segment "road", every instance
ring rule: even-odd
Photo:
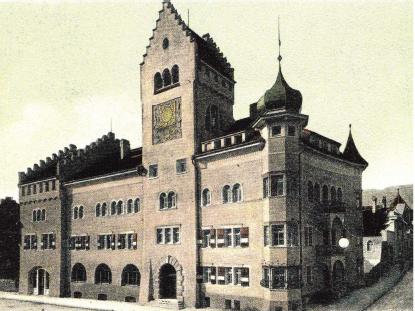
[[[78,311],[81,309],[77,308],[73,308],[58,306],[49,305],[32,302],[26,302],[14,300],[2,299],[0,301],[0,311],[7,310],[30,311]]]
[[[401,311],[412,310],[413,304],[413,270],[407,272],[400,282],[393,288],[381,298],[365,311],[393,311],[397,310]]]

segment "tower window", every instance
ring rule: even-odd
[[[271,129],[271,136],[273,137],[282,135],[281,134],[281,126],[273,126]]]
[[[158,176],[158,165],[156,164],[154,164],[149,166],[149,176],[150,178],[154,178]]]
[[[169,42],[168,38],[164,38],[163,41],[162,45],[163,49],[167,49],[169,46]]]
[[[162,76],[163,80],[163,87],[165,87],[171,85],[171,75],[169,69],[165,68],[167,69],[164,69]]]
[[[154,77],[154,90],[155,92],[163,87],[163,80],[161,74],[158,72],[157,72]]]
[[[179,82],[179,69],[178,65],[174,65],[172,68],[172,83],[174,84]]]
[[[187,169],[186,166],[186,159],[180,159],[176,161],[176,173],[180,174],[181,173],[185,173]]]
[[[288,136],[295,136],[295,127],[293,126],[288,126]]]
[[[214,105],[212,105],[208,107],[206,115],[205,125],[207,130],[210,131],[216,130],[218,126],[218,108]]]

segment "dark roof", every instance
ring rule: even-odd
[[[302,137],[308,140],[311,136],[315,136],[322,139],[323,140],[325,140],[338,147],[342,146],[340,145],[342,144],[334,140],[320,134],[316,132],[312,131],[308,129],[303,129]]]
[[[268,90],[265,93],[259,100],[257,104],[257,110],[259,111],[277,109],[284,109],[288,111],[300,112],[302,104],[302,97],[301,92],[290,87],[284,78],[281,70],[281,66],[280,64],[278,75],[276,80],[273,86]]]
[[[362,157],[358,151],[353,139],[350,128],[348,140],[347,141],[346,146],[343,152],[343,157],[348,160],[354,163],[360,164],[366,166],[368,165],[368,162]]]
[[[33,174],[28,176],[24,179],[24,183],[30,183],[38,180],[42,180],[55,177],[57,172],[57,161],[53,161],[45,166],[45,167],[33,172]]]
[[[233,123],[231,125],[225,132],[226,133],[225,135],[242,131],[247,130],[250,126],[252,122],[252,119],[249,117],[245,117],[247,118],[244,118],[237,120]]]
[[[109,157],[104,158],[97,162],[92,165],[88,166],[71,177],[71,181],[96,177],[118,172],[130,170],[136,168],[142,164],[142,148],[137,148],[135,149],[131,149],[124,159],[120,159],[119,155],[113,155]]]

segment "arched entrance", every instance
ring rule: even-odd
[[[159,297],[162,299],[176,299],[177,297],[176,288],[177,280],[176,269],[170,264],[165,264],[160,268],[159,277]]]
[[[333,290],[337,295],[341,296],[342,294],[345,290],[345,275],[344,266],[342,262],[338,260],[334,263],[333,268]]]
[[[48,272],[44,269],[40,267],[37,267],[32,269],[29,273],[29,292],[35,295],[49,295],[49,287],[50,277]]]

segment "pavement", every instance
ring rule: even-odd
[[[383,276],[377,282],[370,286],[354,290],[347,295],[332,303],[325,305],[311,305],[307,306],[306,310],[309,311],[360,311],[365,310],[371,306],[395,286],[402,278],[405,273],[401,270],[399,265],[395,265]],[[402,310],[398,308],[397,310]]]
[[[326,305],[308,305],[306,311],[360,311],[365,310],[369,311],[386,310],[408,310],[403,309],[402,300],[410,300],[402,297],[402,292],[406,289],[411,291],[411,297],[410,302],[406,301],[406,305],[410,306],[409,310],[412,310],[412,271],[407,272],[406,276],[396,264],[390,271],[371,286],[354,290],[346,296],[333,303]],[[25,295],[16,293],[4,292],[0,292],[0,310],[27,310],[46,311],[65,310],[69,311],[82,310],[109,311],[166,311],[166,309],[147,305],[143,306],[136,303],[132,303],[113,301],[101,301],[90,299],[60,298],[56,297]],[[391,305],[391,309],[385,309],[385,303],[392,299]],[[195,308],[186,308],[185,311],[195,311]],[[217,309],[208,308],[209,311],[217,311]],[[396,284],[402,279],[402,283]]]

